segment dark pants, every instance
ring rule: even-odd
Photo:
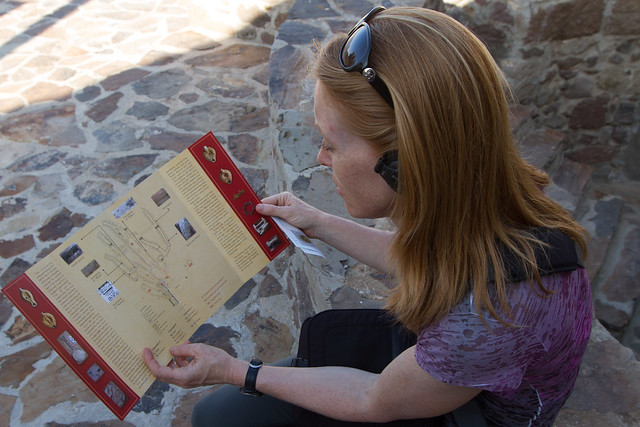
[[[267,395],[262,396],[258,398],[241,394],[238,387],[228,385],[224,385],[200,400],[193,409],[191,422],[193,426],[265,427],[286,426],[294,426],[294,405]],[[273,364],[273,366],[291,366],[295,359],[291,357]]]
[[[241,394],[237,386],[224,385],[202,398],[195,406],[192,412],[192,427],[211,427],[215,426],[232,427],[295,427],[296,406],[265,394],[258,398]],[[432,425],[453,425],[473,427],[484,427],[486,424],[476,400],[472,400],[465,405],[449,414],[425,421],[411,423],[423,426]],[[271,365],[285,367],[297,366],[295,357],[289,357]],[[405,421],[403,424],[409,425],[409,421]],[[451,422],[455,418],[455,422]]]

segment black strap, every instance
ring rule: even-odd
[[[573,271],[579,267],[583,267],[583,263],[574,241],[569,236],[558,230],[554,230],[543,228],[531,229],[531,234],[543,242],[547,243],[548,246],[538,246],[534,248],[534,253],[538,267],[538,270],[541,276]],[[520,259],[509,248],[501,247],[501,252],[503,261],[505,268],[505,278],[507,283],[515,283],[528,279],[527,272]],[[495,281],[495,274],[490,265],[488,281],[490,282]]]

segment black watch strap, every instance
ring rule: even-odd
[[[249,367],[245,378],[245,382],[244,387],[240,388],[240,392],[243,394],[255,397],[260,397],[263,393],[256,390],[256,383],[258,371],[263,364],[263,362],[257,358],[253,358],[249,363]]]

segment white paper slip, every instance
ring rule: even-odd
[[[319,256],[327,258],[304,233],[299,229],[280,218],[272,217],[272,218],[282,230],[292,243],[299,248],[305,253]]]

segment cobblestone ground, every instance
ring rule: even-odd
[[[207,131],[213,131],[226,146],[260,196],[289,189],[316,206],[341,214],[347,214],[332,190],[330,174],[315,161],[319,137],[313,126],[312,99],[313,82],[306,76],[313,38],[322,40],[334,32],[347,30],[373,3],[368,1],[186,0],[76,0],[18,1],[0,1],[0,281],[3,286],[43,257],[79,227]],[[389,285],[385,277],[324,246],[328,259],[308,258],[291,248],[240,289],[194,336],[194,340],[215,344],[244,359],[256,355],[267,361],[275,361],[295,352],[300,324],[307,316],[326,308],[379,306]],[[77,379],[4,297],[0,297],[0,425],[176,425],[188,425],[190,408],[207,390],[187,391],[156,382],[124,422],[119,422]],[[597,323],[576,391],[559,419],[557,425],[632,425],[639,422],[640,366],[631,353]],[[552,138],[530,138],[527,147],[549,161],[558,156]],[[531,128],[531,110],[515,108],[518,133]],[[424,0],[401,0],[392,4],[423,6]],[[565,187],[555,187],[565,203]],[[382,228],[387,224],[367,222]]]

